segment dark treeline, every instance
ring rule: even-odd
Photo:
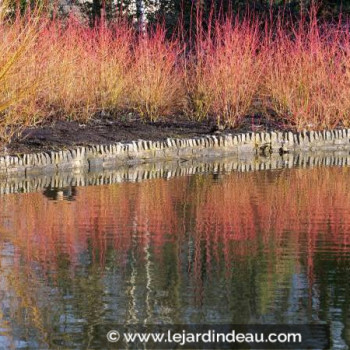
[[[244,15],[248,12],[253,15],[276,17],[279,13],[283,13],[294,19],[299,19],[301,15],[307,16],[312,7],[316,9],[318,17],[327,20],[338,18],[339,14],[347,15],[350,14],[350,0],[337,1],[331,0],[251,0],[170,0],[160,1],[159,10],[150,19],[151,21],[157,18],[164,18],[168,28],[172,28],[178,22],[179,18],[183,18],[184,26],[189,27],[191,20],[191,14],[197,13],[198,8],[201,11],[204,21],[208,20],[212,15],[214,18],[224,14],[231,13]]]
[[[41,5],[52,13],[56,12],[62,15],[67,15],[71,12],[78,13],[88,19],[92,26],[102,15],[109,21],[121,16],[127,17],[131,20],[144,21],[151,24],[162,20],[170,31],[181,21],[185,29],[190,27],[194,16],[198,15],[199,10],[204,23],[212,16],[215,17],[228,13],[239,14],[246,14],[248,10],[249,13],[270,16],[276,16],[281,12],[288,14],[291,18],[298,19],[302,15],[307,16],[312,5],[317,9],[317,16],[323,19],[330,20],[338,17],[341,12],[344,15],[350,15],[350,0],[235,0],[35,0],[10,0],[13,10],[18,9],[24,13],[29,3],[32,7]]]

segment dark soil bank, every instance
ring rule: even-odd
[[[140,139],[147,140],[163,140],[167,138],[188,138],[210,134],[221,133],[213,122],[208,121],[202,122],[191,121],[182,117],[171,118],[153,123],[144,121],[137,117],[120,118],[116,119],[106,118],[96,118],[85,124],[74,121],[60,121],[48,123],[36,128],[29,128],[24,131],[20,139],[14,140],[7,146],[7,154],[12,154],[29,153],[63,149],[75,146],[84,146],[94,144],[109,144],[117,142],[126,142]],[[251,131],[266,131],[276,127],[257,117],[248,117],[239,129],[229,129],[222,132],[226,133],[237,133]]]

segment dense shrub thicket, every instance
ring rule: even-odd
[[[307,16],[294,21],[283,13],[274,18],[260,17],[249,12],[243,17],[230,12],[217,17],[213,16],[203,24],[203,12],[197,11],[192,24],[195,29],[190,36],[185,35],[186,29],[181,21],[176,32],[169,37],[164,23],[149,27],[141,31],[125,18],[110,22],[103,18],[92,26],[71,14],[68,18],[52,17],[41,9],[25,12],[10,19],[8,8],[2,8],[0,19],[0,139],[3,144],[8,142],[28,125],[33,126],[49,118],[87,121],[102,111],[116,117],[127,111],[133,111],[145,119],[155,121],[166,116],[185,114],[188,118],[200,120],[212,119],[222,127],[238,127],[245,117],[253,114],[273,119],[284,126],[298,130],[332,128],[340,126],[348,127],[350,123],[350,42],[349,28],[345,20],[334,22],[320,21],[317,14],[318,8],[312,8]]]

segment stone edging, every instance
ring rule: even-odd
[[[66,191],[72,187],[93,186],[117,184],[127,182],[141,182],[156,179],[161,179],[168,180],[175,177],[199,174],[216,174],[217,178],[223,174],[228,174],[234,172],[242,173],[259,171],[283,169],[297,167],[302,168],[335,166],[339,167],[350,166],[350,155],[348,151],[334,151],[332,152],[310,152],[290,153],[281,155],[277,154],[273,154],[268,157],[257,157],[253,155],[247,155],[239,157],[213,158],[205,161],[191,160],[185,162],[181,160],[131,165],[123,165],[115,169],[100,171],[79,171],[57,172],[53,174],[44,173],[38,174],[29,174],[26,176],[13,176],[4,178],[0,183],[0,195],[15,193],[22,193],[41,192],[46,189],[55,189],[58,191]]]
[[[130,164],[151,162],[157,160],[168,160],[202,158],[244,154],[265,155],[277,153],[326,150],[324,151],[345,150],[350,149],[350,129],[327,131],[305,131],[296,133],[288,132],[271,132],[215,135],[209,135],[187,139],[167,139],[163,141],[146,141],[142,140],[125,143],[118,143],[107,145],[93,145],[85,147],[75,147],[71,149],[14,156],[0,156],[0,175],[25,175],[33,173],[52,172],[82,168],[99,170],[110,169],[123,164]]]

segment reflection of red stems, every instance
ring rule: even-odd
[[[39,193],[7,195],[1,197],[0,227],[6,232],[2,237],[14,244],[25,259],[38,262],[46,269],[54,268],[64,254],[74,268],[81,253],[90,248],[95,263],[105,265],[108,249],[113,248],[117,253],[118,262],[123,265],[132,248],[142,262],[145,257],[145,246],[148,240],[155,259],[165,259],[167,254],[163,249],[170,244],[176,251],[173,257],[188,256],[189,272],[198,282],[196,286],[200,288],[203,268],[209,277],[214,271],[211,266],[221,263],[222,259],[229,272],[235,260],[255,257],[260,251],[273,252],[269,266],[271,273],[276,270],[278,261],[283,258],[286,249],[293,251],[307,269],[310,286],[313,282],[313,260],[317,244],[327,244],[341,256],[350,248],[350,200],[349,169],[329,168],[295,169],[276,172],[263,172],[225,175],[220,181],[213,184],[210,176],[206,177],[177,178],[167,181],[160,179],[137,184],[129,183],[118,185],[78,188],[75,202],[50,201]],[[188,247],[189,241],[193,242],[192,248]],[[133,246],[133,238],[138,243]],[[300,254],[306,250],[307,255]]]

